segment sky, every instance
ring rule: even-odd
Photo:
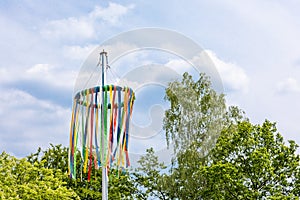
[[[263,1],[255,0],[236,1],[232,0],[216,1],[218,0],[164,1],[89,1],[11,1],[5,0],[0,2],[0,107],[0,149],[18,157],[24,156],[36,151],[38,147],[48,148],[50,143],[68,145],[73,93],[77,76],[85,61],[95,48],[122,33],[147,27],[153,27],[178,32],[201,46],[213,62],[220,76],[226,96],[227,105],[236,105],[243,109],[254,124],[261,123],[266,119],[277,123],[278,130],[286,140],[294,140],[300,145],[300,128],[299,124],[300,114],[300,16],[299,12],[300,4],[297,0],[282,1],[270,0]],[[164,88],[156,89],[157,93],[152,92],[154,86],[149,88],[149,92],[140,92],[140,100],[137,104],[137,110],[133,117],[135,123],[145,126],[151,122],[151,113],[157,111],[157,104],[166,109],[169,104],[163,103]],[[159,59],[163,52],[141,50],[122,57],[110,67],[118,74],[126,74],[118,66],[127,63],[136,66],[151,63],[151,59]],[[183,63],[175,55],[166,55],[159,64],[175,67]],[[143,105],[147,105],[152,112],[143,111]],[[149,141],[145,140],[140,143],[148,147]],[[151,103],[148,99],[155,99]],[[127,72],[131,70],[128,65]]]

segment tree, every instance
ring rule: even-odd
[[[214,146],[222,130],[228,123],[230,117],[226,109],[224,94],[217,94],[211,87],[211,83],[208,77],[201,73],[198,80],[194,81],[192,77],[188,73],[184,73],[183,78],[181,82],[177,81],[170,83],[166,91],[165,99],[169,101],[171,105],[169,109],[165,112],[164,126],[168,143],[174,145],[175,153],[175,158],[173,168],[170,177],[170,184],[169,193],[181,199],[198,199],[199,193],[203,188],[205,181],[205,177],[200,174],[196,176],[199,169],[207,163],[206,157]]]
[[[210,199],[261,199],[265,198],[274,199],[297,199],[299,196],[299,187],[300,159],[296,152],[298,146],[294,141],[290,141],[285,145],[283,138],[277,131],[275,124],[266,120],[262,125],[253,125],[247,121],[241,122],[222,131],[215,149],[213,149],[210,156],[211,164],[203,167],[200,172],[206,177],[206,186],[202,194]]]
[[[266,120],[262,125],[252,125],[237,106],[226,109],[224,95],[216,93],[211,87],[210,81],[205,75],[201,74],[199,80],[194,82],[191,76],[185,73],[181,82],[176,81],[170,84],[166,91],[166,98],[171,104],[170,109],[166,111],[164,126],[169,144],[174,144],[175,156],[172,166],[168,175],[163,177],[154,173],[155,182],[148,181],[144,186],[154,192],[166,194],[168,199],[297,199],[299,192],[300,175],[299,156],[296,152],[297,146],[294,141],[289,141],[288,146],[284,142],[283,137],[277,132],[275,124]],[[147,167],[144,174],[149,175],[144,179],[153,180],[153,173],[147,173]],[[169,182],[162,187],[158,184],[166,180]]]
[[[79,159],[77,161],[77,175],[76,179],[70,179],[67,174],[68,172],[68,148],[61,145],[56,145],[50,144],[51,147],[44,151],[38,148],[37,152],[27,157],[28,161],[32,163],[38,162],[42,164],[43,167],[53,169],[54,171],[59,170],[64,172],[63,180],[67,183],[67,187],[73,189],[81,199],[101,199],[102,195],[102,187],[101,182],[102,178],[101,174],[101,170],[96,170],[93,165],[92,171],[93,177],[89,182],[87,179],[87,174],[81,172],[80,152],[78,155]],[[130,199],[134,198],[137,192],[137,189],[132,181],[129,172],[122,170],[118,170],[115,168],[111,168],[109,176],[109,185],[108,192],[109,198],[114,199]]]
[[[165,173],[161,172],[167,168],[164,164],[158,162],[158,158],[155,155],[153,148],[151,148],[146,150],[146,155],[142,156],[138,162],[139,163],[139,167],[137,168],[133,174],[136,187],[139,188],[139,194],[137,197],[140,199],[147,199],[152,198],[166,200],[167,198],[168,200],[170,195],[167,192],[165,188],[168,183],[168,177]]]
[[[0,195],[1,199],[79,199],[76,193],[72,189],[68,189],[62,179],[63,174],[57,170],[55,175],[52,169],[45,168],[41,165],[44,163],[37,163],[37,162],[33,165],[24,159],[18,159],[3,152],[0,156]]]
[[[169,84],[168,88],[166,90],[166,94],[165,99],[171,102],[171,107],[165,112],[164,126],[168,143],[173,142],[176,152],[179,153],[192,148],[200,153],[202,157],[206,155],[214,145],[227,119],[226,116],[226,108],[224,96],[223,94],[217,94],[211,87],[210,79],[202,73],[198,81],[194,82],[192,76],[187,73],[184,73],[183,78],[181,82],[175,81]]]
[[[50,148],[46,149],[47,150],[41,151],[43,150],[39,147],[36,153],[31,153],[27,158],[28,161],[33,164],[36,162],[43,163],[43,167],[62,171],[65,175],[68,171],[68,149],[67,147],[63,147],[61,144],[57,145],[50,144]]]

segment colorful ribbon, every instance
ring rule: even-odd
[[[103,166],[108,170],[115,161],[118,169],[125,168],[130,166],[128,151],[129,139],[129,124],[132,112],[133,105],[135,98],[134,92],[130,88],[126,87],[123,88],[115,85],[105,85],[107,86],[90,88],[77,93],[75,96],[72,111],[72,116],[70,128],[70,141],[68,169],[70,177],[76,179],[76,173],[77,151],[81,152],[81,170],[83,167],[83,173],[88,173],[88,181],[91,177],[91,172],[93,168],[97,169]],[[104,150],[104,157],[102,157],[102,150]],[[103,143],[102,147],[102,139],[104,139]]]

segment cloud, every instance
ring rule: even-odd
[[[217,56],[213,51],[209,50],[205,50],[205,51],[215,65],[222,79],[225,89],[229,90],[238,91],[244,92],[244,93],[248,91],[249,82],[249,78],[248,76],[242,68],[234,63],[230,62],[226,62],[217,57]]]
[[[193,76],[197,76],[198,70],[202,70],[199,72],[204,72],[208,75],[212,76],[216,75],[214,73],[210,73],[212,69],[210,68],[215,68],[221,77],[224,86],[226,90],[232,91],[236,91],[247,92],[249,84],[249,77],[242,68],[237,65],[233,63],[224,61],[217,57],[213,51],[209,50],[205,50],[191,59],[183,60],[185,59],[172,59],[167,62],[165,66],[172,68],[180,74],[187,72]],[[198,69],[194,68],[190,63],[195,64],[201,67]]]
[[[187,73],[192,74],[196,71],[193,71],[193,68],[191,64],[186,61],[182,59],[170,59],[165,65],[165,66],[170,67],[170,68],[175,70],[178,73],[182,75],[185,72],[189,72]]]
[[[43,75],[48,74],[50,69],[52,68],[52,66],[48,64],[37,64],[27,70],[27,73],[34,75],[36,74]]]
[[[0,78],[0,83],[3,83],[9,80],[8,71],[6,68],[0,68],[0,74],[1,80]]]
[[[47,38],[53,38],[70,39],[74,39],[78,38],[88,39],[94,37],[95,33],[95,31],[92,22],[87,19],[83,18],[79,18],[79,19],[73,17],[65,19],[50,21],[50,22],[46,24],[46,26],[41,32],[41,34]]]
[[[299,24],[299,16],[297,12],[299,9],[299,3],[296,1],[283,2],[279,1],[264,1],[254,0],[243,2],[227,1],[222,3],[224,7],[228,7],[231,11],[231,13],[237,13],[236,18],[243,22],[242,27],[247,24],[245,27],[249,28],[248,33],[241,43],[238,43],[239,51],[243,51],[244,47],[240,46],[247,44],[252,44],[246,47],[247,53],[254,51],[263,55],[264,60],[268,56],[279,56],[276,60],[283,59],[292,60],[298,57],[299,53],[299,44],[296,42],[300,33]],[[292,49],[292,51],[283,52],[282,49]],[[239,37],[243,34],[239,34],[235,36]],[[238,30],[243,30],[243,28],[239,28]],[[260,45],[262,44],[270,44],[268,45]],[[253,55],[254,53],[249,54]]]
[[[46,148],[50,142],[56,144],[61,143],[66,144],[68,136],[68,127],[71,111],[53,103],[35,98],[35,97],[21,90],[14,89],[2,90],[2,92],[7,95],[0,95],[0,116],[2,120],[0,122],[1,131],[0,136],[0,151],[14,152],[15,156],[24,156],[31,152],[34,152],[40,146]]]
[[[75,17],[71,17],[63,19],[49,21],[41,30],[41,35],[47,38],[63,39],[68,40],[73,40],[92,39],[96,37],[97,29],[98,31],[97,25],[102,24],[100,23],[105,23],[111,26],[115,26],[118,25],[120,20],[129,10],[134,8],[133,4],[126,6],[114,3],[109,3],[108,7],[95,6],[93,10],[85,16]]]
[[[300,83],[295,79],[290,77],[285,80],[281,81],[277,84],[277,91],[280,93],[296,93],[300,92]]]
[[[77,74],[75,71],[70,70],[66,69],[53,65],[44,63],[39,63],[41,64],[36,64],[29,68],[21,75],[19,77],[18,81],[24,80],[28,81],[36,81],[42,83],[46,83],[54,87],[58,87],[62,88],[69,89],[73,88],[74,84],[74,81]]]
[[[118,4],[110,2],[108,7],[107,8],[103,8],[99,6],[96,6],[94,10],[89,14],[89,17],[93,19],[101,19],[104,21],[108,22],[108,23],[113,25],[118,23],[121,17],[125,15],[128,11],[129,10],[134,8],[135,6],[132,4],[128,6],[125,6]]]
[[[13,90],[17,89],[25,92],[39,99],[44,100],[64,106],[71,106],[71,98],[77,72],[75,70],[69,69],[54,65],[45,63],[40,63],[32,66],[26,69],[19,69],[15,68],[9,69],[0,69],[0,76],[3,77],[0,81],[1,86],[0,90],[2,94],[6,90],[12,89]]]
[[[89,44],[91,45],[82,46],[76,45],[68,46],[64,46],[63,49],[63,53],[65,57],[74,60],[82,60],[86,59],[89,55],[98,45],[97,45]]]

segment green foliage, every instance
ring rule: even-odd
[[[164,127],[168,143],[173,142],[176,152],[179,153],[192,148],[203,156],[207,155],[207,154],[214,145],[226,121],[226,108],[223,94],[218,94],[211,88],[211,84],[208,77],[201,73],[198,81],[194,82],[192,78],[188,73],[184,73],[182,82],[175,81],[169,84],[168,88],[166,90],[166,94],[165,99],[171,102],[171,107],[165,112]]]
[[[226,110],[225,100],[223,94],[217,94],[211,87],[211,83],[208,77],[201,73],[198,80],[194,81],[191,76],[185,73],[181,82],[176,81],[169,84],[169,86],[166,90],[166,94],[165,99],[171,102],[171,107],[166,112],[164,122],[164,126],[169,143],[173,143],[176,155],[172,171],[169,177],[170,178],[168,192],[179,199],[198,199],[206,183],[206,179],[202,174],[198,174],[199,170],[209,162],[206,157],[214,147],[221,132],[232,120],[230,116],[234,116],[236,120],[240,115],[241,111],[236,108],[231,108],[232,112]]]
[[[152,148],[147,150],[147,154],[138,161],[140,166],[132,172],[123,171],[116,168],[110,169],[109,182],[109,199],[239,199],[299,199],[300,189],[300,156],[296,153],[298,146],[293,140],[286,145],[282,136],[277,132],[276,125],[267,120],[261,125],[254,125],[245,118],[243,112],[237,107],[226,108],[224,95],[216,93],[211,87],[211,83],[205,75],[201,74],[199,80],[195,82],[189,74],[185,73],[181,82],[176,81],[170,84],[166,91],[166,100],[170,101],[171,105],[170,109],[166,111],[164,122],[168,145],[174,145],[175,152],[172,166],[167,168],[164,164],[159,163]],[[68,148],[51,144],[50,148],[44,151],[39,148],[37,152],[28,156],[27,159],[17,159],[3,152],[0,156],[0,199],[101,199],[101,171],[92,167],[92,179],[88,182],[86,173],[81,173],[80,153],[78,153],[76,179],[70,179],[67,174],[68,168]]]
[[[202,172],[212,187],[207,187],[203,192],[211,198],[216,196],[215,200],[222,196],[225,199],[232,198],[243,199],[246,197],[249,199],[258,199],[267,198],[274,199],[278,198],[295,199],[299,194],[299,186],[300,160],[299,155],[296,154],[297,146],[294,141],[289,141],[289,145],[285,145],[283,138],[277,131],[275,124],[266,120],[262,125],[253,125],[249,122],[241,122],[223,131],[219,138],[216,148],[212,150],[211,157],[212,164],[204,167]]]
[[[185,73],[181,82],[176,81],[170,84],[166,91],[166,98],[171,104],[171,108],[166,111],[164,125],[168,142],[173,143],[176,151],[173,165],[167,175],[162,175],[157,160],[152,151],[148,151],[148,156],[141,159],[140,174],[142,178],[138,182],[145,187],[145,191],[152,194],[164,194],[164,199],[298,199],[300,188],[300,159],[296,151],[298,147],[293,140],[285,145],[283,138],[277,131],[275,124],[266,120],[262,125],[253,125],[244,117],[244,113],[236,107],[226,109],[224,96],[216,93],[211,87],[210,80],[201,73],[199,81],[194,82],[191,76]]]
[[[35,162],[39,162],[44,167],[53,169],[54,171],[59,170],[63,170],[64,174],[65,175],[61,178],[67,183],[67,187],[73,189],[81,199],[102,199],[102,180],[101,169],[97,170],[93,166],[91,174],[92,174],[90,182],[88,181],[87,174],[81,171],[80,154],[78,152],[77,169],[77,175],[76,179],[70,179],[67,174],[68,172],[68,148],[64,147],[61,145],[52,145],[51,143],[51,147],[44,151],[39,148],[37,152],[28,156],[28,160],[32,163]],[[137,193],[137,189],[134,185],[128,172],[124,172],[113,168],[110,169],[108,194],[110,199],[130,199],[134,198],[135,194]]]
[[[166,193],[166,189],[168,182],[168,176],[165,174],[161,172],[167,168],[163,164],[158,162],[158,158],[155,156],[153,148],[149,148],[151,149],[147,149],[147,154],[141,157],[141,158],[138,162],[140,166],[140,167],[137,168],[133,174],[135,183],[138,188],[140,188],[140,192],[138,196],[139,199],[147,199],[151,197],[153,198],[162,199],[170,199],[167,197],[171,195]]]
[[[42,163],[35,162],[34,164],[29,163],[26,159],[17,159],[3,152],[0,156],[0,195],[1,199],[79,199],[76,193],[72,189],[68,189],[65,182],[63,180],[63,175],[60,171],[56,171],[55,176],[53,169],[44,168]]]
[[[37,152],[27,156],[27,160],[31,163],[33,164],[36,162],[43,163],[43,167],[62,171],[65,175],[68,171],[68,148],[66,147],[62,147],[62,145],[61,144],[57,145],[50,144],[50,148],[44,151],[43,152],[41,148],[38,148]]]

